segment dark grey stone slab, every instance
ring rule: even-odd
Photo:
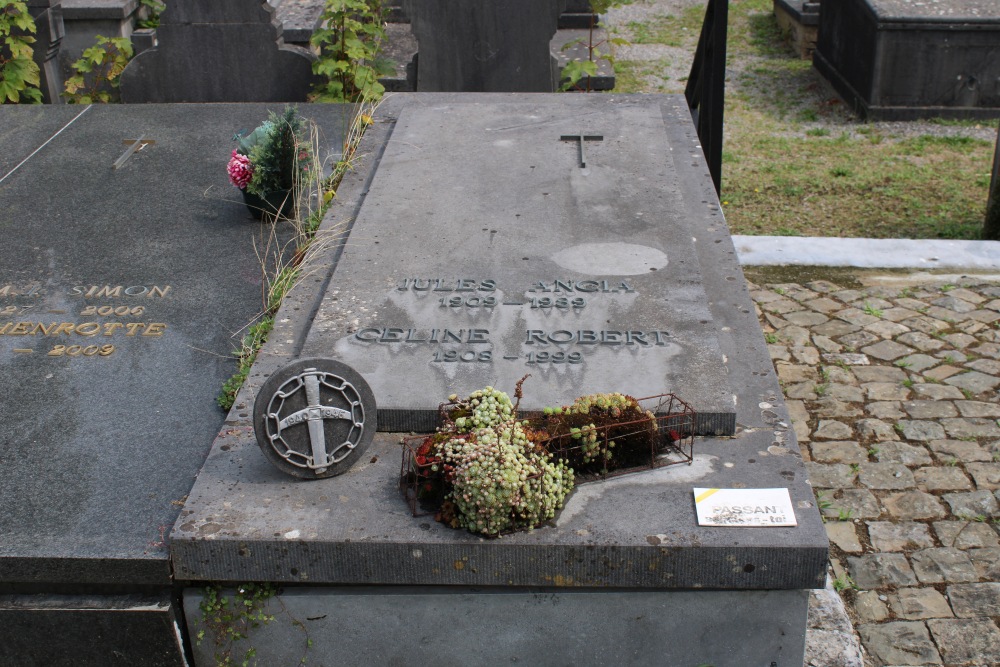
[[[995,84],[1000,77],[1000,6],[991,0],[928,0],[924,2],[901,0],[842,0],[824,3],[814,55],[814,65],[858,113],[875,119],[902,120],[931,117],[991,118],[1000,115],[1000,88]]]
[[[0,382],[5,426],[0,442],[0,585],[170,584],[165,537],[225,416],[213,400],[235,365],[230,355],[244,327],[261,308],[261,267],[253,246],[265,228],[253,220],[226,176],[225,168],[235,131],[251,129],[268,114],[265,105],[221,106],[94,106],[68,125],[81,108],[0,108],[0,160],[20,160],[41,149],[0,183],[0,332]],[[115,170],[111,166],[129,146],[122,142],[142,135],[154,141]],[[329,122],[325,131],[332,144],[339,144],[334,107],[324,107]]]
[[[313,53],[299,47],[285,45],[280,24],[274,18],[274,9],[264,0],[223,0],[208,2],[197,0],[175,0],[168,3],[157,29],[158,46],[138,54],[123,71],[121,78],[121,97],[125,103],[162,102],[287,102],[304,101],[315,80],[312,70]]]
[[[553,92],[558,79],[548,45],[558,27],[559,16],[567,0],[403,0],[403,9],[410,19],[413,32],[419,44],[416,91],[424,92]]]
[[[553,95],[527,98],[543,128],[555,109],[573,118],[596,119],[613,108],[641,125],[644,110],[654,107],[669,148],[671,176],[655,184],[671,202],[672,215],[688,234],[676,264],[698,263],[704,292],[705,336],[715,336],[719,360],[737,397],[734,416],[744,428],[733,439],[697,438],[694,462],[579,487],[554,525],[492,541],[447,528],[428,516],[413,518],[396,487],[400,453],[397,435],[378,434],[362,463],[337,478],[306,483],[291,481],[272,468],[259,451],[247,418],[240,416],[219,436],[170,538],[175,576],[188,581],[268,581],[339,585],[551,586],[555,583],[632,588],[781,589],[820,587],[825,576],[827,543],[774,374],[683,96],[606,97]],[[504,95],[416,95],[396,95],[384,103],[359,152],[369,156],[364,170],[352,175],[338,194],[341,206],[329,214],[323,226],[327,231],[356,218],[342,260],[331,277],[330,257],[306,269],[311,278],[293,293],[277,318],[282,327],[269,341],[236,405],[249,407],[262,381],[286,360],[300,354],[335,353],[324,318],[325,282],[355,280],[346,270],[351,252],[375,253],[397,233],[406,238],[410,218],[426,215],[419,190],[435,177],[424,173],[408,186],[418,193],[408,214],[382,217],[384,228],[361,232],[366,207],[377,207],[378,172],[394,148],[388,136],[405,137],[405,124],[392,129],[394,119],[407,120],[406,110],[438,109],[438,123],[460,132],[448,119],[451,108],[466,106],[463,122],[490,117],[516,100]],[[787,528],[701,528],[696,525],[692,487],[789,487],[799,525]],[[479,243],[465,236],[440,242],[441,253],[462,261],[462,248],[476,249],[485,264],[491,262],[488,232]],[[461,228],[481,233],[480,210],[490,214],[490,197],[472,189]],[[499,208],[513,218],[534,190],[530,184],[528,194],[503,200]],[[538,230],[529,230],[523,247],[533,255],[548,242]],[[433,402],[441,398],[419,383],[409,383],[401,371],[397,381]],[[476,178],[462,177],[449,183],[450,190],[474,186]],[[535,224],[559,226],[558,207]],[[577,168],[572,144],[561,145],[570,152],[563,174]],[[595,170],[615,152],[589,154]],[[439,163],[418,155],[411,158],[432,172]],[[627,221],[633,204],[612,198]],[[655,145],[636,150],[635,158],[644,164]],[[483,157],[473,169],[493,174]],[[393,280],[379,278],[384,290],[396,290]],[[486,226],[500,236],[509,226]],[[428,257],[418,245],[410,256]],[[666,224],[659,231],[672,240]],[[448,188],[439,197],[453,197]]]
[[[682,197],[659,104],[635,99],[568,107],[522,100],[493,104],[445,104],[407,107],[400,115],[352,232],[352,243],[319,310],[304,353],[334,356],[358,370],[374,388],[381,431],[434,430],[439,404],[452,392],[463,395],[490,384],[512,392],[517,380],[530,373],[521,407],[529,412],[566,404],[583,394],[616,390],[639,398],[673,391],[703,416],[701,432],[733,433],[736,406],[708,305],[694,248],[702,221],[686,217],[679,205]],[[603,136],[602,141],[563,141],[561,137],[582,132]]]
[[[303,657],[310,665],[323,656],[336,655],[339,664],[439,665],[444,666],[512,664],[694,666],[736,667],[801,664],[804,645],[802,626],[808,600],[806,591],[734,592],[730,591],[668,592],[576,591],[556,588],[491,591],[437,587],[429,590],[403,587],[378,590],[351,588],[336,590],[312,588],[285,590],[265,608],[276,620],[253,631],[247,643],[255,646],[261,664],[293,664]],[[201,630],[200,591],[190,590],[185,595],[186,616],[191,634]],[[195,648],[195,663],[200,666],[214,665],[210,640]],[[306,648],[302,629],[292,623],[301,618],[313,646]]]

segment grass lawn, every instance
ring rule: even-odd
[[[981,122],[863,123],[849,113],[808,61],[798,59],[781,34],[772,13],[772,0],[730,0],[722,198],[726,217],[734,234],[907,238],[978,238],[982,229],[995,143],[984,138],[983,128],[997,125]],[[673,15],[658,15],[651,21],[633,21],[615,30],[633,44],[656,44],[683,49],[693,57],[703,13],[702,3]],[[616,92],[683,92],[684,79],[665,80],[654,77],[666,61],[621,59],[615,65],[618,81]]]

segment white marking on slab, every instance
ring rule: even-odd
[[[563,268],[580,273],[591,275],[640,275],[666,267],[669,262],[667,254],[656,248],[642,245],[616,242],[610,243],[585,243],[562,249],[552,256],[552,260]]]

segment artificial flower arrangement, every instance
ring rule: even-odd
[[[517,383],[514,405],[507,394],[489,386],[462,399],[453,394],[442,408],[442,424],[434,434],[405,438],[400,484],[416,516],[418,504],[433,511],[437,520],[450,526],[493,537],[519,530],[530,530],[554,518],[577,483],[604,478],[609,475],[692,461],[694,413],[684,402],[669,393],[641,401],[656,400],[655,412],[644,408],[638,399],[619,393],[595,394],[578,398],[569,406],[546,408],[539,418],[522,420],[518,415],[523,379]]]
[[[299,116],[296,107],[286,107],[282,114],[269,113],[269,118],[247,135],[237,134],[238,148],[233,150],[227,168],[231,184],[243,191],[249,207],[269,202],[272,212],[284,212],[290,209],[309,171],[311,153],[306,135],[307,122]]]

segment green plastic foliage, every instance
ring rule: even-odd
[[[24,1],[0,1],[0,103],[42,103],[40,87],[40,71],[38,65],[32,60],[35,38],[29,35],[36,33],[36,27]]]
[[[66,81],[64,95],[69,103],[85,104],[110,102],[117,97],[116,91],[118,87],[120,75],[133,55],[133,48],[129,38],[109,38],[98,35],[95,45],[85,50],[80,59],[73,63],[72,68],[77,73]]]
[[[378,57],[382,45],[386,39],[382,0],[327,0],[321,18],[322,27],[313,33],[311,43],[320,50],[319,58],[313,65],[314,73],[324,78],[325,82],[318,85],[313,91],[312,100],[323,102],[353,102],[379,100],[384,92],[384,87],[378,82],[378,77],[391,71],[387,63]]]

